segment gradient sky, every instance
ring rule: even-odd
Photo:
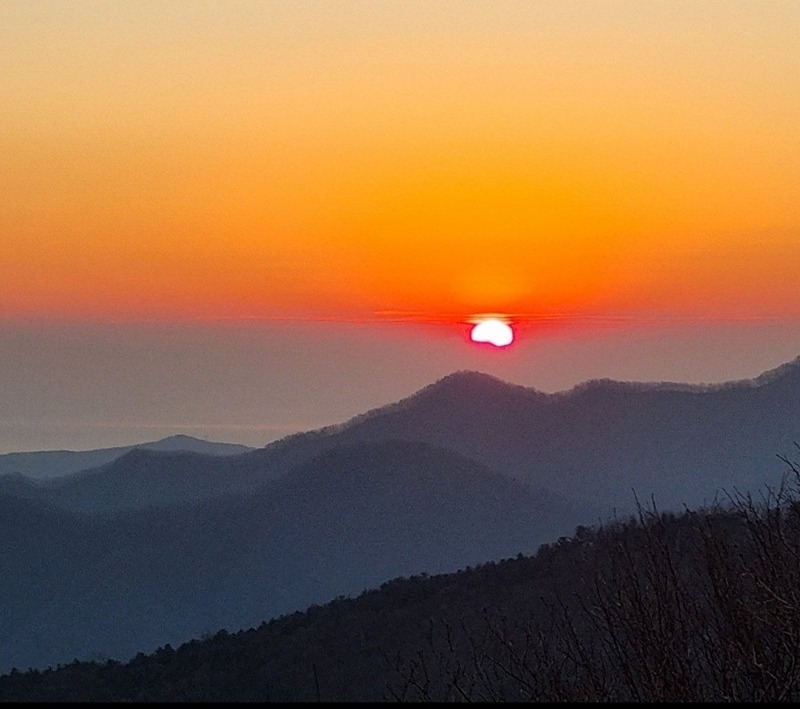
[[[754,375],[800,353],[798,281],[800,242],[800,1],[626,1],[383,0],[188,1],[4,0],[0,4],[0,353],[9,387],[0,411],[0,448],[47,447],[46,426],[104,420],[103,407],[120,396],[133,399],[176,360],[194,362],[198,372],[217,370],[192,352],[217,352],[231,331],[255,333],[227,356],[242,378],[283,376],[299,406],[230,407],[207,425],[301,427],[329,422],[405,393],[452,369],[469,365],[550,390],[593,376],[707,381]],[[510,367],[468,350],[461,324],[481,311],[508,314],[518,326],[517,363]],[[191,422],[202,400],[146,400],[117,414],[121,422]],[[358,370],[375,366],[365,340],[379,339],[383,362],[407,362],[389,386],[370,380],[361,399],[337,391],[328,378],[358,381]],[[109,369],[141,372],[124,386],[101,386],[69,358],[81,355],[65,343],[72,336],[93,352],[107,351]],[[131,364],[131,350],[114,344],[143,329],[148,322],[152,368]],[[303,374],[289,341],[329,353],[312,378]],[[101,440],[86,433],[70,446],[65,433],[58,444],[78,448]],[[550,361],[523,349],[538,345],[553,353]],[[709,352],[718,353],[718,370],[704,364]],[[28,438],[9,433],[27,420]],[[189,348],[179,357],[168,343],[179,341]],[[603,349],[611,328],[618,348]],[[636,348],[645,331],[655,344]]]

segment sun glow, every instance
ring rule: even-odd
[[[470,334],[470,338],[473,342],[481,344],[490,344],[496,347],[505,347],[511,344],[514,340],[514,333],[512,328],[508,323],[501,319],[496,317],[477,318]]]

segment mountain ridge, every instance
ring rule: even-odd
[[[19,477],[0,476],[0,491],[46,499],[89,512],[92,506],[89,479],[96,478],[105,487],[105,512],[185,502],[258,487],[289,472],[294,467],[342,444],[400,439],[422,441],[454,450],[509,477],[561,493],[565,498],[590,500],[597,496],[621,507],[632,504],[632,490],[647,497],[655,492],[665,505],[677,508],[719,495],[726,485],[748,488],[776,480],[776,456],[789,453],[800,436],[800,362],[800,357],[756,377],[715,385],[690,385],[590,380],[565,392],[545,393],[467,369],[452,373],[398,401],[363,413],[340,424],[290,435],[262,447],[219,458],[196,453],[160,451],[133,447],[101,468],[94,468],[44,482],[30,483]],[[116,492],[111,478],[119,480]]]
[[[480,386],[484,391],[513,393],[520,397],[544,404],[580,396],[586,392],[601,389],[636,392],[669,391],[700,394],[732,390],[755,389],[767,386],[796,374],[800,378],[800,355],[792,360],[778,365],[755,376],[729,380],[716,383],[688,383],[676,381],[640,381],[599,378],[585,380],[565,389],[553,392],[545,392],[533,387],[514,383],[488,373],[477,370],[463,369],[454,371],[424,386],[399,400],[375,407],[342,421],[315,429],[290,434],[262,447],[268,448],[310,435],[324,435],[343,432],[353,425],[357,425],[392,410],[396,411],[407,408],[422,400],[444,395],[449,396],[451,391],[460,389],[465,386]]]
[[[580,388],[570,396],[543,394],[478,373],[458,373],[342,427],[300,434],[227,458],[196,453],[134,450],[102,467],[26,488],[40,498],[14,502],[26,480],[14,476],[0,501],[9,514],[0,514],[0,568],[14,570],[0,582],[0,606],[8,610],[4,627],[10,643],[0,647],[0,663],[50,662],[49,646],[69,657],[102,653],[119,656],[165,642],[178,642],[210,628],[245,627],[271,616],[373,586],[399,575],[455,570],[458,566],[526,553],[581,526],[594,524],[613,509],[624,515],[640,500],[653,500],[661,511],[701,507],[726,489],[753,493],[778,480],[785,467],[776,456],[789,451],[800,427],[800,367],[797,360],[746,383],[698,390],[602,384]],[[13,523],[28,508],[31,529]]]
[[[130,445],[80,451],[68,450],[48,450],[19,452],[0,454],[0,475],[18,473],[32,479],[52,479],[99,467],[118,458],[134,449],[143,449],[164,452],[173,452],[186,451],[220,456],[237,455],[253,450],[252,447],[239,444],[209,441],[184,434],[177,434],[157,440]]]
[[[241,628],[342,595],[356,594],[397,576],[448,571],[492,559],[531,553],[554,536],[571,533],[575,516],[591,525],[602,510],[570,502],[510,480],[457,453],[420,442],[390,441],[381,444],[348,444],[304,463],[287,476],[267,482],[258,490],[159,509],[144,509],[106,518],[65,510],[52,504],[0,495],[0,566],[5,572],[0,583],[0,606],[5,609],[0,657],[0,673],[13,667],[45,666],[77,657],[127,657],[166,642],[179,642],[213,628]]]

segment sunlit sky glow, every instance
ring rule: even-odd
[[[266,434],[332,422],[398,398],[455,369],[469,367],[550,391],[591,376],[704,381],[754,375],[800,354],[800,129],[800,2],[735,0],[214,0],[3,0],[0,4],[0,385],[0,449],[131,442],[132,430],[195,433],[240,430],[242,442],[264,441]],[[514,323],[516,342],[504,354],[468,344],[471,320],[479,313],[498,313]],[[114,440],[98,433],[100,424],[119,427]]]
[[[5,0],[0,7],[0,43],[3,47],[0,239],[0,316],[83,318],[370,317],[387,310],[463,316],[485,310],[543,315],[590,314],[746,317],[800,315],[795,283],[800,225],[800,42],[800,4],[794,0],[661,2],[356,1],[152,2]]]

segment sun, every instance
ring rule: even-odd
[[[511,344],[514,340],[514,331],[509,323],[498,317],[481,317],[474,320],[475,324],[470,333],[470,338],[473,342],[483,344],[490,344],[496,347],[505,347]]]

